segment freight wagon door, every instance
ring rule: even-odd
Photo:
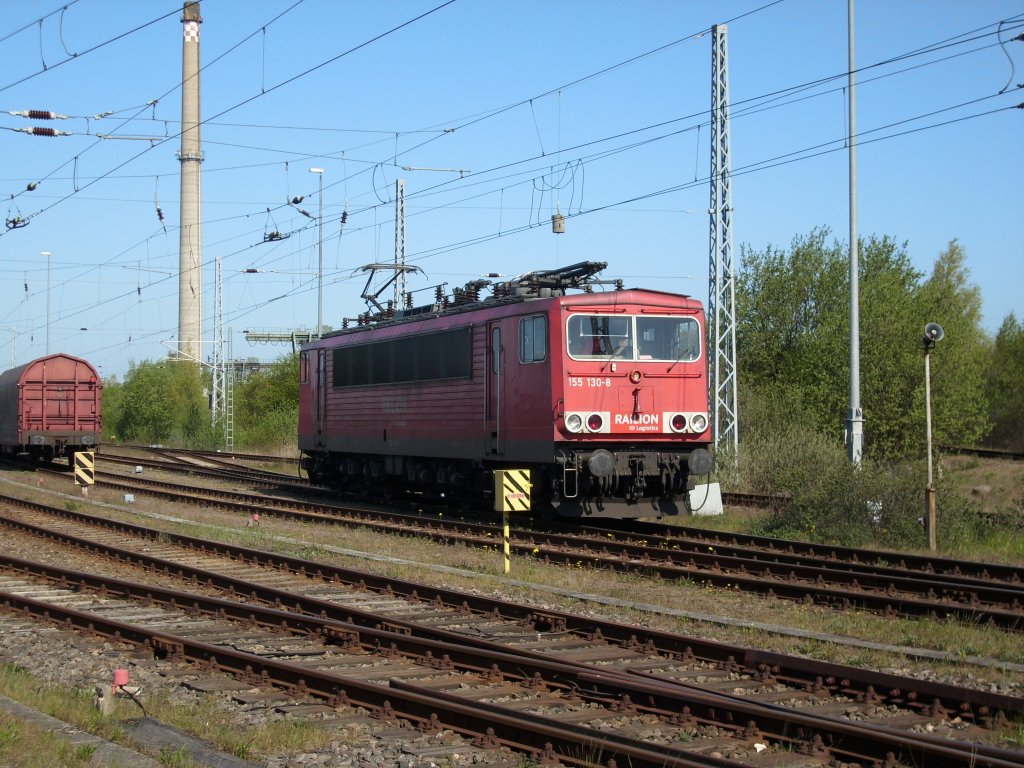
[[[498,321],[488,322],[487,387],[485,423],[487,438],[485,451],[493,455],[500,455],[502,451],[501,417],[503,367],[501,330]]]
[[[313,410],[315,445],[321,448],[324,444],[324,428],[326,405],[326,367],[327,351],[320,348],[317,352],[317,359],[314,383]]]

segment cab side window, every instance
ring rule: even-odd
[[[548,345],[547,341],[548,329],[546,315],[538,315],[520,319],[520,353],[519,358],[521,363],[536,363],[546,361]]]

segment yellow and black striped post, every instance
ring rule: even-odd
[[[88,495],[88,486],[94,485],[95,479],[95,451],[83,451],[74,453],[74,470],[75,484],[82,487],[82,495]]]
[[[531,510],[530,499],[531,486],[529,469],[507,469],[494,471],[495,510],[502,512],[503,520],[503,540],[504,570],[506,574],[510,573],[510,535],[509,512],[527,512]]]

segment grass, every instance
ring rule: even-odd
[[[225,708],[213,697],[202,697],[194,704],[173,703],[165,693],[158,691],[146,697],[146,708],[151,717],[167,725],[192,734],[222,751],[243,759],[254,759],[264,754],[314,750],[340,737],[303,719],[282,719],[254,727],[240,724],[235,713]],[[87,732],[141,752],[147,751],[133,742],[121,724],[125,720],[138,717],[138,707],[130,701],[118,701],[112,714],[104,717],[94,707],[92,690],[67,688],[44,683],[22,668],[11,664],[0,665],[0,693]],[[62,756],[58,766],[89,765],[93,748],[86,745],[73,747],[52,734],[42,743],[36,731],[46,732],[15,719],[0,710],[0,765],[52,768],[53,762],[32,762],[39,751]],[[191,768],[193,762],[186,749],[164,749],[150,756],[169,768]]]
[[[7,768],[75,768],[98,765],[93,760],[95,746],[90,744],[72,745],[57,735],[32,724],[19,720],[5,711],[0,711],[0,764]],[[104,768],[117,768],[108,764]]]

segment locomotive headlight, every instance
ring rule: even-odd
[[[587,429],[591,432],[600,432],[604,424],[604,420],[600,414],[594,413],[588,416],[587,423]]]
[[[634,384],[638,384],[642,377],[642,373],[638,370],[634,370],[630,372],[629,377],[630,382]]]
[[[686,415],[680,413],[676,413],[671,418],[670,424],[673,431],[676,432],[682,432],[686,429],[687,423]]]
[[[566,426],[569,431],[576,433],[581,431],[583,422],[581,416],[578,414],[574,413],[566,416],[565,421]]]
[[[707,428],[708,424],[708,419],[703,413],[694,413],[690,420],[690,427],[693,432],[700,433],[704,432]]]

